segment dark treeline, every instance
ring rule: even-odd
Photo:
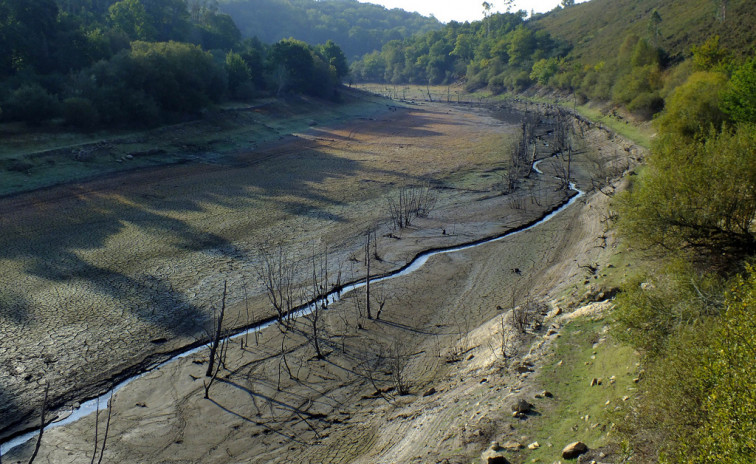
[[[285,38],[292,37],[310,43],[323,43],[328,40],[332,40],[341,45],[345,53],[350,60],[379,49],[390,40],[401,40],[416,34],[441,28],[442,24],[435,19],[397,9],[389,10],[381,6],[349,0],[222,0],[219,6],[220,10],[231,15],[236,22],[244,37],[257,37],[264,42],[272,43]]]
[[[23,121],[33,124],[60,117],[68,124],[83,129],[91,129],[103,125],[151,125],[183,119],[224,98],[248,98],[261,95],[297,92],[332,98],[337,85],[348,72],[346,57],[333,41],[315,47],[290,38],[269,45],[253,39],[244,40],[231,17],[218,11],[216,2],[201,0],[0,0],[0,117],[6,121]]]

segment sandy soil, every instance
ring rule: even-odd
[[[181,166],[122,176],[118,183],[98,182],[17,198],[0,205],[5,217],[14,217],[15,241],[6,237],[5,249],[18,250],[3,258],[32,290],[17,295],[17,315],[1,317],[3,333],[2,359],[13,368],[0,391],[9,398],[4,414],[11,418],[31,409],[45,379],[53,384],[65,400],[67,391],[101,388],[116,371],[125,370],[152,354],[177,347],[201,336],[211,305],[217,304],[224,279],[232,287],[230,317],[236,326],[246,322],[246,306],[238,289],[246,284],[253,315],[259,318],[267,309],[254,275],[257,248],[262,241],[299,244],[291,251],[301,258],[323,244],[336,251],[330,261],[350,277],[365,274],[360,251],[365,229],[379,229],[379,272],[399,267],[418,251],[492,235],[537,217],[563,198],[550,175],[534,176],[517,195],[501,196],[497,189],[497,174],[506,160],[502,147],[515,127],[474,108],[427,105],[388,112],[383,118],[299,134],[282,145],[241,156],[233,166]],[[457,253],[434,257],[417,273],[373,286],[374,295],[387,295],[380,322],[359,317],[357,291],[325,311],[320,338],[328,354],[323,360],[315,359],[306,319],[299,321],[285,334],[274,328],[231,343],[225,368],[204,399],[206,352],[169,364],[134,382],[116,395],[104,462],[360,462],[466,462],[511,421],[510,400],[527,387],[528,369],[512,370],[514,363],[527,362],[528,348],[537,335],[514,337],[508,330],[512,305],[527,305],[545,314],[548,302],[578,301],[586,291],[584,270],[578,267],[606,249],[604,235],[605,196],[594,194],[546,224],[504,240]],[[384,197],[399,186],[426,180],[442,188],[434,214],[390,239]],[[40,455],[50,462],[88,462],[94,446],[94,416],[48,431]],[[573,163],[579,185],[587,189],[608,161],[629,155],[597,130]],[[501,357],[502,332],[510,355],[519,350],[519,358]],[[409,394],[397,394],[397,375],[408,386]],[[96,231],[83,240],[75,231],[95,226]],[[3,457],[8,463],[29,452],[28,448]]]

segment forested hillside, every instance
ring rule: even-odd
[[[737,59],[749,55],[756,40],[756,17],[750,1],[713,2],[706,0],[665,1],[595,0],[559,9],[525,20],[525,12],[488,15],[484,20],[471,23],[449,23],[441,30],[418,35],[410,39],[390,41],[379,52],[369,53],[353,64],[353,77],[358,80],[372,82],[428,84],[448,84],[462,81],[470,92],[484,87],[494,94],[540,87],[570,92],[581,102],[587,99],[613,101],[646,118],[661,110],[668,93],[692,71],[689,60],[695,47],[708,47],[699,54],[724,52]]]
[[[245,38],[256,37],[267,44],[290,37],[310,43],[323,43],[328,40],[332,40],[341,45],[348,58],[352,59],[378,49],[391,40],[403,40],[417,33],[422,33],[438,29],[443,25],[435,19],[397,9],[389,10],[381,6],[350,0],[221,0],[219,6],[220,11],[231,15]]]
[[[217,10],[215,2],[199,0],[0,0],[0,117],[5,121],[22,121],[34,125],[55,119],[66,125],[83,130],[134,125],[148,126],[195,117],[203,108],[227,98],[243,98],[299,92],[330,98],[335,97],[336,86],[348,71],[346,59],[338,45],[329,40],[319,46],[288,39],[269,45],[256,40],[244,40],[231,17]]]

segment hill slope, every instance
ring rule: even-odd
[[[390,10],[378,5],[360,3],[355,0],[223,0],[220,4],[220,9],[225,13],[230,14],[245,37],[257,37],[264,42],[272,43],[282,39],[292,37],[310,43],[324,43],[328,40],[332,40],[340,45],[349,58],[365,54],[377,49],[390,40],[407,38],[417,33],[422,33],[440,28],[441,24],[438,20],[399,9]]]
[[[673,57],[681,56],[689,52],[691,45],[699,44],[712,35],[719,35],[721,45],[736,52],[745,53],[756,43],[756,29],[752,28],[756,21],[756,10],[751,0],[735,0],[728,2],[723,22],[721,11],[710,0],[592,0],[569,8],[556,10],[536,18],[532,23],[536,28],[545,30],[555,37],[568,42],[573,46],[571,55],[585,63],[594,63],[615,57],[626,35],[633,34],[644,38],[652,35],[649,29],[649,19],[655,8],[661,18],[658,28],[658,45]]]

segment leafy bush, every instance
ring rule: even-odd
[[[736,121],[756,123],[756,57],[751,57],[734,71],[728,85],[722,100],[722,110],[727,113]]]
[[[533,65],[531,73],[529,77],[542,85],[544,85],[548,83],[552,76],[556,74],[559,69],[559,60],[555,58],[548,59],[543,59],[536,61]]]
[[[717,298],[701,298],[702,295],[717,295],[721,290],[721,281],[715,276],[694,272],[684,261],[676,261],[665,266],[659,271],[636,277],[624,283],[622,290],[615,299],[618,309],[615,313],[615,318],[619,328],[618,337],[624,341],[641,350],[649,358],[663,356],[669,337],[679,330],[681,325],[714,315],[718,312]]]
[[[99,121],[99,114],[95,106],[89,99],[77,97],[65,99],[62,108],[63,117],[66,123],[76,128],[84,130],[90,130],[94,128]]]
[[[649,119],[655,114],[662,110],[664,106],[664,99],[659,96],[656,92],[649,92],[645,93],[640,93],[627,104],[627,109],[647,119]]]
[[[665,110],[658,119],[657,125],[661,133],[682,135],[689,138],[708,133],[710,126],[719,129],[726,119],[726,115],[720,110],[720,98],[727,85],[727,76],[721,73],[701,71],[691,75],[684,84],[674,90],[667,100]]]
[[[37,125],[44,121],[56,117],[59,113],[59,103],[56,97],[50,94],[38,84],[29,84],[21,87],[12,92],[4,105],[4,114],[8,119],[13,120],[23,121],[33,125]]]
[[[703,409],[706,413],[706,421],[697,434],[698,449],[691,461],[697,463],[716,463],[723,462],[743,464],[756,462],[756,361],[756,317],[756,268],[747,266],[747,275],[736,278],[730,287],[726,302],[726,310],[712,338],[714,348],[708,352],[712,355],[707,364],[710,386],[707,390]]]
[[[667,335],[658,340],[664,340],[663,350],[656,352],[656,357],[646,361],[646,369],[638,392],[642,399],[621,427],[630,434],[639,462],[653,461],[703,464],[756,462],[756,357],[756,273],[752,266],[746,266],[746,275],[735,277],[729,284],[693,288],[693,293],[685,290],[684,274],[673,272],[681,293],[653,288],[645,289],[659,297],[649,315],[654,313],[669,322],[674,321]],[[619,302],[617,312],[623,313],[633,306],[626,298]],[[681,310],[664,315],[668,307],[676,307]],[[708,307],[709,311],[701,312],[702,307]],[[709,278],[710,283],[719,280]]]
[[[711,129],[705,141],[692,141],[679,134],[661,136],[655,145],[646,170],[638,177],[631,190],[622,196],[618,204],[620,212],[620,227],[633,242],[664,253],[670,250],[692,251],[711,265],[725,267],[737,262],[738,258],[756,253],[756,232],[752,227],[756,214],[756,130],[753,125],[739,125],[734,130],[726,129],[720,134]]]

